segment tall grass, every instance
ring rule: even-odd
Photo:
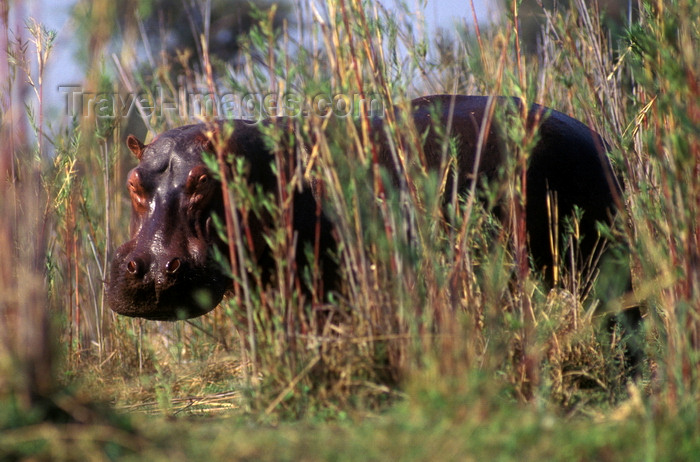
[[[408,9],[391,12],[354,0],[334,0],[319,4],[295,3],[297,24],[272,28],[274,11],[261,12],[259,25],[240,41],[242,58],[228,64],[209,57],[205,40],[199,65],[174,75],[184,57],[167,55],[135,33],[125,33],[119,50],[101,62],[96,59],[108,44],[99,25],[112,24],[114,12],[101,0],[91,9],[80,9],[91,48],[86,90],[127,96],[136,89],[143,96],[128,123],[122,119],[79,117],[55,133],[47,133],[40,76],[50,59],[51,34],[32,24],[33,48],[9,39],[13,52],[3,90],[3,145],[2,254],[2,314],[5,325],[0,361],[2,401],[17,390],[44,397],[80,376],[87,394],[132,406],[153,401],[164,414],[176,413],[183,396],[222,402],[274,420],[307,415],[338,418],[358,410],[374,409],[406,396],[427,406],[475,406],[488,419],[494,403],[515,399],[578,414],[601,413],[641,393],[651,409],[666,416],[697,405],[700,317],[700,202],[698,60],[700,8],[693,0],[641,3],[639,19],[620,43],[613,43],[592,8],[579,0],[563,13],[544,12],[543,40],[536,56],[524,53],[519,40],[517,1],[508,5],[509,15],[503,27],[464,28],[436,43]],[[595,314],[601,300],[584,290],[586,275],[573,274],[551,293],[524,263],[523,222],[499,223],[490,213],[496,197],[508,197],[516,212],[522,196],[520,177],[531,137],[515,119],[508,135],[517,155],[504,184],[475,198],[439,194],[450,171],[429,172],[421,165],[420,136],[408,120],[387,110],[385,125],[394,153],[407,161],[407,188],[395,189],[379,170],[369,133],[370,107],[359,105],[352,117],[322,118],[317,111],[296,120],[295,135],[310,144],[309,152],[287,152],[286,133],[270,132],[280,179],[276,196],[248,190],[238,169],[228,177],[227,189],[236,208],[269,215],[281,226],[267,237],[278,265],[275,283],[261,288],[255,270],[237,279],[234,293],[209,315],[186,323],[159,323],[117,317],[106,308],[103,283],[111,253],[127,236],[129,210],[122,182],[134,162],[121,146],[128,130],[141,130],[148,135],[191,121],[178,111],[149,113],[148,108],[185,100],[188,94],[246,94],[276,95],[278,104],[284,95],[356,95],[408,110],[411,97],[437,93],[516,95],[563,111],[589,124],[610,142],[614,164],[625,184],[625,207],[618,227],[608,231],[628,246],[636,291],[605,302],[618,310],[642,300],[646,316],[640,339],[646,358],[638,382],[627,381],[619,330],[609,334]],[[295,187],[312,182],[321,190],[324,211],[335,219],[340,245],[336,256],[344,281],[339,295],[327,303],[316,293],[304,297],[289,276],[296,265],[289,198]],[[29,75],[38,105],[26,108],[37,142],[17,143],[17,94],[14,89]],[[245,266],[251,238],[229,227],[232,261]],[[141,46],[159,59],[129,60]],[[287,163],[292,156],[307,156],[301,166]],[[199,115],[208,121],[222,114],[212,110]],[[21,65],[29,59],[39,60],[38,69]],[[318,257],[318,249],[306,249],[311,261]],[[307,280],[318,280],[312,265]],[[603,282],[614,274],[592,275]],[[446,154],[455,148],[445,141]]]

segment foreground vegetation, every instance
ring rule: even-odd
[[[509,4],[510,18],[502,27],[460,31],[450,38],[424,36],[416,18],[353,1],[328,1],[321,11],[299,2],[297,30],[274,18],[274,9],[260,13],[249,33],[239,38],[240,57],[226,62],[207,52],[207,29],[200,24],[203,39],[192,57],[159,51],[159,41],[142,33],[132,17],[116,30],[108,2],[79,3],[75,13],[85,39],[86,90],[135,102],[131,117],[95,117],[114,106],[96,104],[63,125],[44,115],[42,76],[51,59],[52,33],[28,21],[31,47],[10,38],[9,71],[3,86],[1,267],[0,456],[10,459],[112,459],[122,457],[180,460],[199,458],[270,460],[427,460],[693,460],[700,451],[699,405],[700,319],[700,99],[698,62],[700,9],[696,1],[644,2],[624,36],[611,38],[594,8],[579,1],[555,14],[547,9],[538,54],[522,52],[515,6]],[[502,226],[489,213],[496,197],[517,207],[522,196],[517,161],[528,152],[520,148],[502,186],[491,185],[480,201],[454,197],[446,207],[438,194],[443,178],[412,165],[413,188],[399,194],[381,180],[370,181],[373,166],[365,113],[358,107],[354,117],[323,118],[323,106],[301,118],[300,136],[316,140],[305,171],[279,185],[282,192],[312,178],[324,185],[327,209],[336,219],[343,244],[338,257],[347,284],[330,306],[302,299],[285,280],[261,289],[251,280],[238,279],[234,293],[212,314],[184,323],[161,323],[115,317],[105,305],[103,284],[111,251],[127,237],[129,219],[123,181],[133,163],[122,143],[132,130],[151,140],[155,133],[190,121],[187,116],[217,117],[234,108],[249,116],[262,115],[268,99],[248,108],[232,105],[195,114],[192,104],[174,111],[152,111],[185,95],[216,94],[221,95],[359,95],[404,107],[412,96],[439,93],[516,95],[563,111],[604,132],[625,187],[626,210],[617,229],[600,230],[625,242],[635,278],[635,294],[611,295],[604,288],[617,275],[568,273],[576,247],[575,222],[562,263],[562,286],[549,293],[536,273],[518,264],[517,221]],[[639,340],[646,357],[636,377],[626,369],[620,331],[608,332],[597,307],[620,310],[642,299],[646,319]],[[242,209],[267,212],[288,224],[289,204],[251,192],[235,177],[229,185]],[[290,267],[291,232],[284,224],[270,239],[282,274]],[[387,120],[402,155],[416,160],[420,153],[400,140],[420,138],[405,121]],[[510,144],[527,146],[530,135],[513,120]],[[35,104],[22,107],[16,96],[27,80]],[[24,109],[35,138],[23,130],[17,114]],[[245,249],[245,237],[233,233],[232,250]],[[334,317],[334,323],[319,324],[319,311]],[[146,50],[149,59],[135,60],[136,49]],[[3,21],[8,24],[9,2],[3,2]],[[139,2],[139,14],[146,15],[148,2]]]

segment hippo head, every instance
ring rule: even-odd
[[[127,138],[127,145],[139,160],[138,164],[128,175],[127,185],[131,200],[132,214],[130,230],[131,240],[120,246],[112,260],[107,288],[108,303],[112,310],[123,315],[158,320],[171,320],[195,317],[208,312],[217,306],[232,282],[212,259],[211,246],[223,246],[212,224],[212,213],[222,216],[223,208],[220,182],[216,181],[204,164],[201,156],[203,151],[211,150],[211,146],[203,131],[203,125],[191,125],[165,132],[148,145],[144,145],[132,135]]]

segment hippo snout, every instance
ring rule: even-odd
[[[156,320],[175,320],[196,317],[211,311],[220,302],[230,283],[229,279],[223,276],[221,272],[213,270],[216,266],[208,262],[197,263],[191,256],[166,253],[158,255],[137,248],[134,241],[130,241],[118,249],[111,265],[107,294],[110,307],[119,314]]]
[[[139,283],[146,284],[152,281],[154,285],[156,297],[162,292],[170,286],[178,282],[179,279],[186,279],[188,271],[180,258],[176,256],[163,258],[158,259],[146,254],[136,254],[125,257],[125,265],[126,277],[132,278],[135,283]]]

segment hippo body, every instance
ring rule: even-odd
[[[221,185],[203,165],[201,153],[213,150],[204,133],[206,126],[200,124],[181,127],[163,133],[147,146],[130,136],[127,143],[139,160],[139,165],[129,173],[128,186],[132,201],[131,240],[119,247],[112,261],[107,288],[108,303],[116,313],[152,319],[175,319],[199,316],[213,309],[231,286],[231,281],[212,260],[210,246],[220,246],[224,254],[228,254],[212,227],[211,213],[223,216],[224,209]],[[599,135],[582,123],[562,113],[532,104],[525,125],[538,130],[538,141],[530,154],[527,175],[526,217],[530,252],[538,269],[547,268],[552,262],[549,237],[550,224],[545,200],[549,191],[556,193],[560,218],[569,213],[575,204],[584,211],[580,224],[582,256],[586,259],[592,254],[597,239],[596,222],[610,223],[620,199],[621,189],[606,154],[606,144]],[[462,194],[471,186],[478,136],[491,99],[496,105],[517,108],[521,100],[502,97],[436,95],[419,98],[412,102],[412,114],[418,133],[425,134],[423,150],[428,168],[441,168],[443,138],[438,135],[451,123],[450,135],[458,140],[456,190]],[[297,266],[300,273],[304,270],[303,250],[318,243],[324,291],[334,290],[339,278],[335,261],[328,253],[335,248],[333,224],[320,207],[321,196],[308,185],[295,189],[293,226],[297,236]],[[227,145],[228,152],[247,161],[247,184],[261,186],[264,191],[277,194],[277,179],[271,166],[275,158],[259,128],[245,121],[228,121],[235,126]],[[481,154],[478,175],[497,181],[506,154],[496,119],[491,122]],[[273,276],[275,262],[266,252],[262,234],[271,226],[254,219],[248,225],[256,243],[256,257],[265,284]],[[382,119],[374,119],[372,125],[380,164],[390,171],[399,186],[401,174],[385,139]],[[275,129],[288,130],[290,120],[277,120]],[[288,149],[290,166],[297,163],[296,148]]]
[[[583,123],[556,110],[533,104],[528,110],[525,128],[537,130],[536,144],[529,154],[526,183],[526,224],[529,237],[529,251],[537,269],[545,271],[547,282],[552,283],[552,255],[549,237],[551,233],[551,212],[547,206],[547,196],[555,197],[560,217],[559,232],[563,231],[564,216],[570,215],[575,205],[584,211],[579,227],[583,239],[579,242],[582,260],[595,253],[598,245],[596,222],[611,224],[621,200],[622,189],[607,156],[608,146],[601,136]],[[457,191],[462,193],[470,188],[477,151],[477,142],[483,122],[488,119],[487,108],[490,96],[473,96],[435,95],[412,100],[414,122],[418,133],[427,133],[423,146],[427,168],[439,168],[443,151],[444,131],[451,117],[450,137],[458,139],[458,154]],[[503,142],[503,134],[496,117],[491,122],[479,161],[479,175],[487,178],[489,182],[502,181],[500,174],[508,152]],[[512,116],[521,110],[522,101],[518,98],[490,97],[498,108]],[[382,164],[391,165],[385,154]],[[450,192],[452,185],[449,181],[445,191]],[[439,120],[433,120],[437,107]]]

